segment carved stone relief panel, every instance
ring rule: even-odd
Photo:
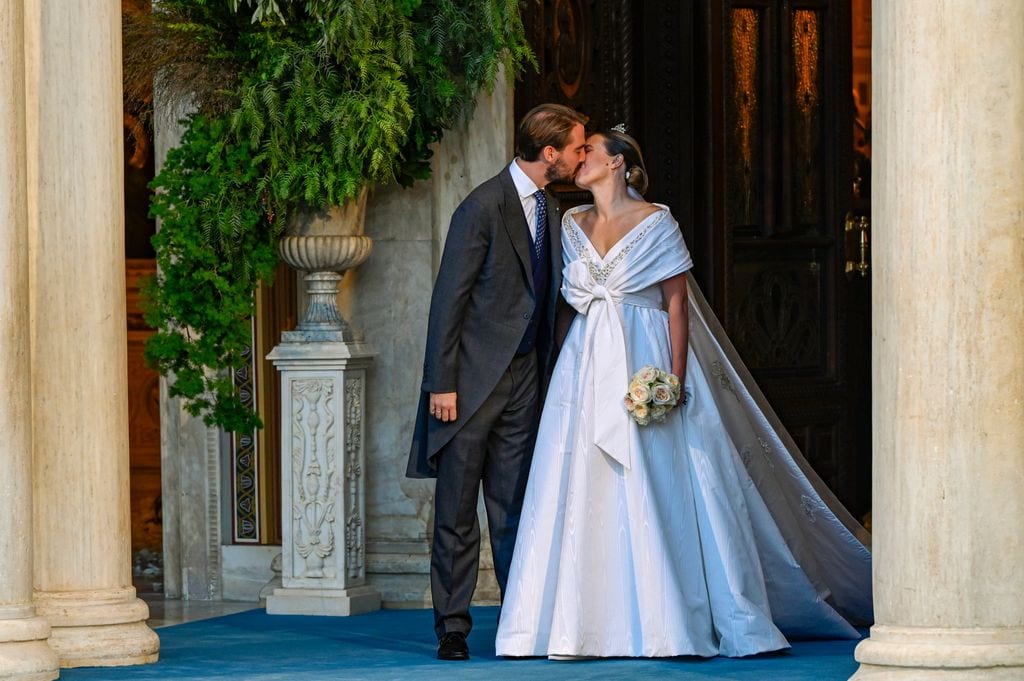
[[[335,404],[335,379],[329,378],[304,378],[293,380],[291,386],[292,423],[291,438],[291,510],[293,537],[292,541],[294,577],[333,578],[337,575],[337,561],[335,555],[335,545],[337,533],[335,509],[341,485],[338,473],[334,438]]]
[[[363,429],[364,378],[360,375],[345,379],[345,421],[344,425],[345,443],[345,479],[347,487],[345,495],[345,503],[347,508],[345,533],[346,541],[346,569],[348,579],[361,580],[365,577],[365,524],[363,519],[365,504],[363,497]]]

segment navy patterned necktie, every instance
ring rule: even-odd
[[[538,190],[533,195],[536,200],[536,234],[534,240],[534,254],[536,259],[540,259],[544,242],[546,235],[547,210],[546,201],[546,196],[544,190]]]

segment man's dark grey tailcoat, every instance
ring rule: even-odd
[[[548,289],[537,294],[547,297],[543,319],[533,320],[534,298],[530,252],[530,233],[516,188],[507,166],[501,173],[477,187],[458,207],[452,218],[430,308],[422,388],[407,472],[410,478],[436,477],[435,455],[446,445],[492,392],[512,360],[529,324],[537,322],[537,353],[541,379],[545,381],[551,369],[555,309],[561,282],[562,258],[560,228],[561,215],[554,200],[548,199],[548,237],[551,268]],[[445,424],[429,415],[429,393],[458,392],[457,420]]]

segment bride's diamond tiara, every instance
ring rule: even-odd
[[[626,126],[623,122],[618,124],[613,126],[612,125],[611,130],[619,133],[626,134]]]

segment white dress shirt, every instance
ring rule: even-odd
[[[536,219],[537,201],[533,194],[540,189],[525,173],[514,158],[509,167],[509,170],[518,193],[529,230],[532,242],[536,240]]]

